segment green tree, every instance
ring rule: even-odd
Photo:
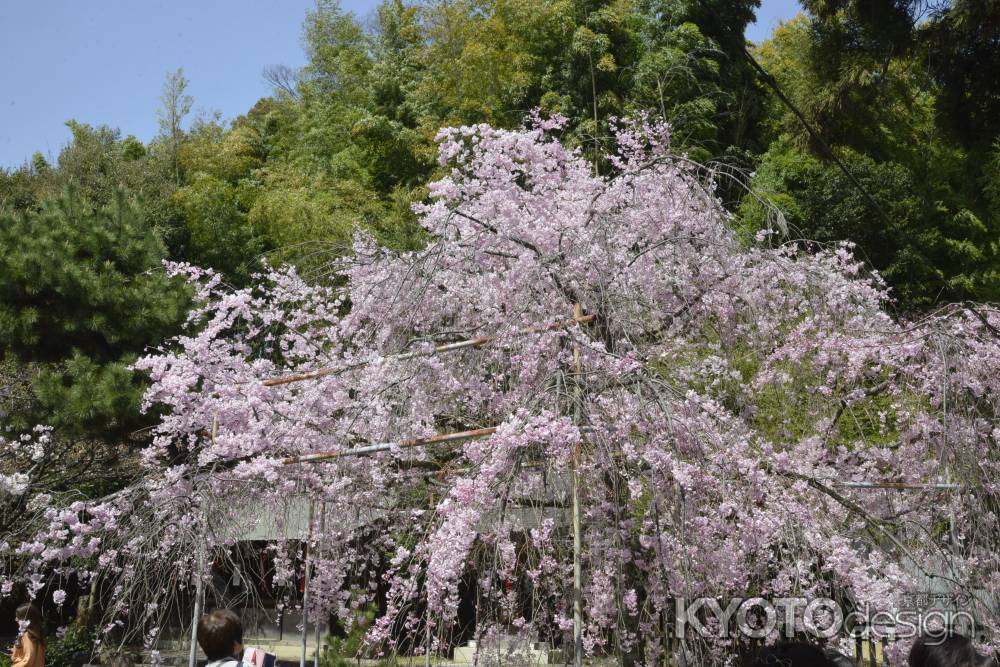
[[[179,189],[174,196],[174,201],[184,218],[189,236],[187,259],[193,263],[220,271],[236,284],[245,284],[257,267],[257,260],[264,249],[263,240],[257,236],[247,220],[245,210],[240,206],[238,189],[214,176],[200,172],[193,175],[187,185]]]
[[[266,148],[259,130],[248,118],[238,119],[229,129],[217,120],[195,121],[181,149],[180,164],[187,182],[174,193],[171,202],[184,222],[187,242],[185,259],[196,264],[213,268],[225,274],[229,280],[244,285],[256,269],[265,246],[263,237],[255,232],[246,217],[258,193],[253,173],[264,164]]]
[[[304,24],[303,37],[308,63],[303,72],[303,85],[311,94],[334,97],[339,104],[362,104],[365,95],[367,75],[372,65],[370,53],[370,36],[351,14],[342,11],[339,0],[318,0],[314,9],[307,14]]]
[[[642,0],[643,12],[648,24],[645,30],[646,52],[656,53],[666,49],[680,49],[686,56],[687,81],[679,97],[711,105],[711,113],[701,110],[694,116],[701,123],[699,144],[714,157],[723,156],[731,147],[758,151],[762,146],[759,142],[757,125],[760,120],[764,98],[754,72],[744,57],[746,27],[754,21],[758,0]],[[665,62],[676,69],[683,61],[675,55]],[[714,132],[706,132],[703,124],[706,117],[710,119]],[[698,35],[690,34],[694,28]]]
[[[118,192],[124,192],[130,203],[142,209],[146,222],[167,245],[173,258],[180,257],[185,243],[185,235],[170,200],[175,187],[170,166],[161,151],[148,149],[132,135],[122,139],[119,130],[104,125],[94,126],[70,120],[66,124],[71,132],[71,140],[60,151],[56,162],[52,165],[40,154],[36,154],[30,163],[12,172],[0,171],[0,212],[39,211],[43,201],[59,197],[68,187],[74,188],[77,205],[88,210],[95,210],[113,204]]]
[[[166,250],[135,209],[119,196],[113,205],[93,211],[80,204],[71,190],[66,196],[46,204],[39,212],[0,215],[0,347],[8,360],[21,365],[20,377],[27,377],[31,395],[20,414],[8,415],[11,424],[25,427],[32,423],[47,423],[67,437],[117,441],[148,422],[138,411],[144,382],[128,368],[137,355],[176,332],[188,306],[188,293],[178,280],[167,276],[161,264]]]
[[[928,62],[940,87],[937,103],[940,121],[959,142],[976,158],[983,158],[989,145],[1000,136],[1000,59],[1000,4],[994,0],[956,0],[936,19],[922,29],[929,54]]]
[[[184,75],[181,67],[175,71],[167,74],[162,89],[158,114],[160,129],[160,136],[166,146],[176,183],[181,184],[180,159],[180,152],[184,137],[184,132],[182,126],[184,119],[190,112],[193,104],[193,98],[186,93],[189,82]]]
[[[941,125],[937,111],[940,88],[923,61],[925,56],[901,17],[889,11],[884,35],[871,23],[874,4],[863,12],[859,3],[812,3],[817,15],[800,17],[780,27],[756,55],[820,137],[809,134],[800,119],[775,97],[769,103],[769,119],[764,128],[771,145],[761,159],[754,185],[773,199],[802,237],[825,241],[848,239],[857,242],[860,255],[887,278],[905,312],[927,309],[943,301],[961,299],[995,300],[999,295],[996,240],[1000,227],[982,201],[982,160],[975,160]],[[752,228],[764,224],[764,210],[748,199],[742,212]],[[857,182],[846,176],[827,151],[832,149]]]
[[[1000,4],[993,0],[957,0],[953,2],[929,3],[919,0],[806,0],[803,4],[816,17],[815,24],[827,53],[832,53],[835,48],[848,49],[858,56],[884,63],[914,55],[919,57],[935,83],[938,124],[976,159],[984,158],[992,142],[1000,133],[1000,82],[995,73],[1000,70]]]
[[[676,128],[671,140],[680,148],[688,148],[695,159],[707,160],[713,157],[713,149],[718,150],[720,106],[725,103],[725,93],[719,85],[719,64],[715,56],[715,49],[694,23],[685,23],[669,31],[645,37],[651,48],[645,50],[635,69],[635,84],[628,100],[628,110],[633,113],[651,112]],[[648,22],[646,30],[660,33],[660,29],[655,22]]]
[[[51,172],[50,170],[43,174],[39,173],[32,164],[25,164],[18,168],[11,170],[0,169],[0,212],[9,212],[35,210],[40,206],[40,200],[43,190],[47,187]]]
[[[68,120],[67,125],[72,133],[72,141],[60,151],[57,168],[40,194],[40,199],[56,199],[68,188],[74,188],[78,205],[90,210],[94,210],[113,205],[121,192],[132,205],[142,209],[145,222],[166,244],[171,257],[180,257],[186,241],[184,232],[170,199],[177,186],[174,182],[170,160],[161,151],[148,149],[132,135],[122,139],[119,130],[105,126],[93,126]]]
[[[867,198],[835,165],[805,153],[786,142],[774,144],[757,172],[754,186],[782,210],[792,231],[799,237],[821,242],[852,240],[858,245],[860,255],[889,282],[902,311],[929,309],[942,300],[968,298],[987,299],[999,292],[994,269],[997,257],[996,237],[988,224],[966,208],[953,208],[924,190],[913,171],[903,164],[879,161],[845,147],[837,152],[850,167],[863,188],[882,204],[885,218],[874,212]],[[740,211],[755,231],[766,226],[766,211],[749,197]]]

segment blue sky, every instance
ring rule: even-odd
[[[37,150],[53,158],[70,136],[65,120],[109,125],[147,141],[157,134],[156,108],[165,74],[181,66],[190,82],[189,93],[195,98],[195,112],[221,112],[228,120],[246,111],[270,90],[260,73],[265,66],[275,64],[298,66],[305,62],[300,37],[302,19],[315,0],[4,0],[0,34],[0,155],[0,167],[17,167]],[[746,34],[755,41],[765,38],[777,23],[798,13],[796,0],[763,0],[756,23]],[[378,0],[342,0],[342,7],[367,17]]]
[[[762,0],[761,4],[756,13],[756,22],[747,29],[746,34],[747,38],[756,43],[767,39],[773,30],[782,21],[786,21],[802,11],[798,0]]]

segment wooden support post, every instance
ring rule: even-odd
[[[202,611],[203,583],[204,555],[204,539],[199,539],[196,558],[195,587],[195,598],[193,608],[193,614],[191,626],[191,635],[189,656],[188,667],[196,667],[198,646],[197,641],[197,633],[198,625]]]
[[[320,660],[322,649],[322,643],[321,628],[319,622],[314,622],[315,632],[315,650],[313,663],[313,667],[319,667]]]
[[[426,614],[425,623],[425,659],[424,661],[425,667],[430,667],[431,663],[432,632],[430,622],[430,611],[428,607]]]
[[[313,663],[313,667],[319,667],[322,645],[321,628],[319,622],[314,622],[315,630],[315,651]],[[325,524],[325,502],[320,502],[320,510],[319,525],[320,535],[324,534]]]
[[[572,473],[572,512],[573,534],[573,618],[574,640],[574,667],[583,667],[583,636],[582,581],[582,533],[578,470],[582,448],[578,445],[574,454]],[[574,399],[574,422],[579,424],[581,413],[582,387],[582,364],[579,346],[575,344],[573,352],[575,378]],[[574,319],[582,317],[582,307],[578,302],[574,307],[573,313]]]
[[[312,538],[312,527],[314,516],[314,501],[310,498],[308,525],[304,554],[303,575],[304,579],[303,586],[302,613],[302,627],[300,639],[300,667],[306,667],[306,659],[308,639],[308,612],[310,581],[311,576],[310,565],[310,542]]]
[[[202,610],[204,591],[204,584],[203,580],[205,565],[205,558],[207,546],[207,529],[208,525],[207,510],[203,497],[199,514],[201,519],[196,528],[197,533],[195,585],[196,589],[191,630],[191,641],[189,657],[189,667],[196,667],[197,661],[197,630]],[[213,420],[211,435],[211,439],[214,445],[217,434],[218,422],[217,415]],[[192,498],[194,498],[195,483],[192,479]]]

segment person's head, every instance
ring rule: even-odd
[[[217,660],[236,655],[242,652],[243,628],[240,620],[236,613],[227,609],[217,609],[202,616],[198,622],[197,635],[198,643],[210,661]]]
[[[849,657],[832,648],[827,647],[823,650],[831,666],[832,667],[856,667],[856,663]]]
[[[832,663],[828,660],[827,656],[821,648],[804,642],[785,642],[763,648],[752,663],[752,667],[831,667]]]
[[[961,634],[944,631],[927,633],[921,636],[914,642],[909,653],[908,662],[910,667],[981,667],[992,664],[992,659],[979,653],[974,646],[969,638]]]
[[[39,607],[32,603],[24,603],[17,608],[15,612],[15,617],[20,625],[27,624],[23,631],[37,642],[44,642],[44,633],[42,615]]]

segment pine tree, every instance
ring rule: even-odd
[[[15,428],[31,422],[50,424],[68,438],[116,440],[145,423],[138,410],[143,384],[129,366],[148,346],[157,344],[176,331],[189,303],[187,291],[164,271],[165,248],[136,209],[128,205],[120,193],[113,205],[93,211],[79,205],[72,189],[59,199],[45,204],[42,211],[0,216],[0,329],[0,349],[8,362],[17,366],[16,374],[30,385],[30,399],[4,418]]]

